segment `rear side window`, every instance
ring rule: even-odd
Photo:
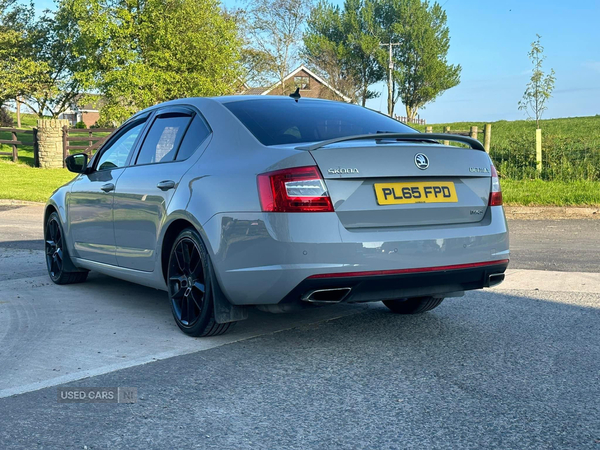
[[[383,132],[406,133],[418,133],[415,130],[387,116],[360,106],[339,102],[304,100],[300,99],[297,103],[292,99],[284,98],[280,99],[266,99],[231,101],[224,104],[263,145],[293,144],[319,141],[355,135],[379,133]]]
[[[176,157],[177,160],[184,160],[191,156],[195,151],[210,134],[210,130],[204,120],[199,115],[195,115],[193,120],[184,137]]]
[[[173,161],[183,137],[191,120],[191,116],[180,114],[167,114],[157,117],[154,121],[144,141],[136,162],[137,165],[163,162]]]

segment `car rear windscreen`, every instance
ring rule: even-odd
[[[301,99],[297,102],[291,99],[263,99],[234,101],[223,103],[263,145],[274,145],[313,142],[355,135],[389,132],[398,133],[418,133],[411,128],[380,113],[355,105],[340,102],[320,101],[308,101]]]

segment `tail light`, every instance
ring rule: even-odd
[[[494,165],[491,163],[491,191],[489,199],[489,206],[501,206],[503,203],[501,188],[497,171]]]
[[[285,169],[258,175],[258,189],[262,210],[269,212],[334,212],[333,206],[320,172],[316,166],[308,166]]]

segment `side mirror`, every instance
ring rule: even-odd
[[[87,169],[88,161],[88,155],[84,153],[80,153],[69,156],[65,159],[66,166],[69,171],[76,173],[85,173]]]

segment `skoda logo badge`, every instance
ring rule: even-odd
[[[428,168],[429,166],[429,162],[428,158],[425,154],[421,153],[417,153],[415,156],[414,160],[415,164],[419,169],[424,170]]]

